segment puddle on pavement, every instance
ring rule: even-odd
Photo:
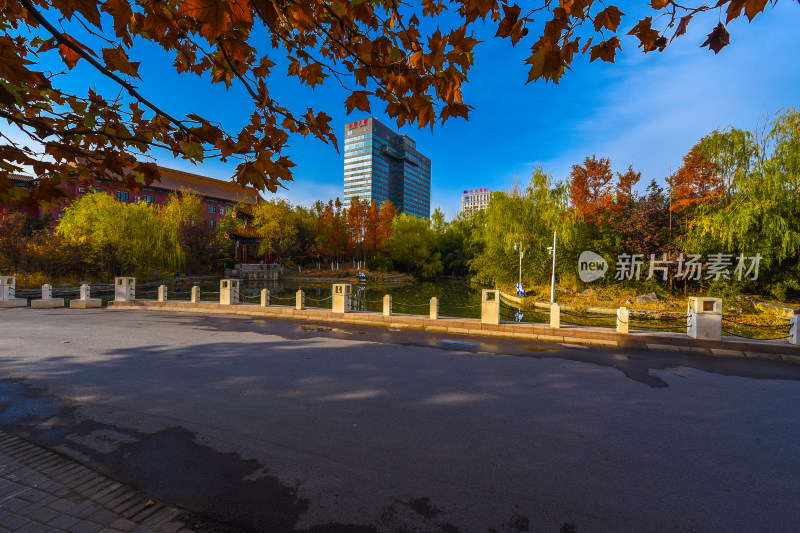
[[[307,326],[303,325],[305,326],[301,326],[301,329],[305,331],[313,331],[326,332],[333,331],[333,328],[329,327],[321,326]]]
[[[557,351],[560,349],[559,347],[543,345],[527,345],[522,347],[528,351]]]
[[[23,384],[17,382],[3,381],[0,385],[0,424],[9,425],[25,421],[40,421],[49,419],[59,414],[62,409],[54,399],[46,396],[30,395]]]

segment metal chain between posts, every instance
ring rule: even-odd
[[[580,318],[591,319],[603,319],[616,318],[616,314],[610,315],[612,314],[584,314],[569,312],[571,311],[561,310],[560,312],[562,315],[573,316]]]
[[[308,300],[318,302],[326,301],[332,299],[332,296],[330,296],[323,298],[312,298],[308,296],[305,296],[305,298],[308,302]]]
[[[782,329],[791,327],[791,322],[787,324],[777,325],[763,325],[740,322],[734,320],[728,319],[723,316],[722,319],[723,321],[741,326],[744,326],[759,329]]]
[[[744,338],[754,340],[781,340],[786,339],[791,337],[791,334],[779,337],[772,337],[768,338],[762,337],[752,337],[738,334],[724,330],[722,330],[722,333],[728,335],[740,338]]]
[[[270,295],[270,303],[274,300],[281,301],[285,301],[289,302],[296,301],[296,296],[284,297],[280,297],[272,295]]]

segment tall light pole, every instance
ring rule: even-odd
[[[555,274],[556,258],[556,232],[554,229],[554,238],[552,247],[548,247],[548,251],[552,254],[553,258],[552,268],[551,287],[551,295],[550,304],[554,303]]]
[[[524,253],[522,249],[522,245],[521,241],[516,243],[515,242],[514,249],[516,251],[519,246],[519,284],[521,287],[521,264]]]

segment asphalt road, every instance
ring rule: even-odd
[[[249,318],[135,311],[0,309],[0,426],[71,456],[158,499],[196,511],[196,527],[222,531],[329,532],[452,532],[797,531],[800,517],[800,366],[504,340]]]

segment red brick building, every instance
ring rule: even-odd
[[[201,197],[203,207],[202,215],[211,227],[216,227],[221,219],[239,203],[254,205],[263,200],[253,187],[243,187],[231,181],[224,181],[183,171],[163,167],[159,167],[161,178],[136,192],[123,190],[111,183],[100,181],[94,186],[95,190],[109,192],[122,202],[145,202],[156,205],[163,205],[167,203],[170,194],[187,190]],[[230,231],[228,237],[235,242],[235,259],[240,262],[258,262],[262,259],[256,253],[260,240],[252,229],[248,227],[252,217],[252,210],[245,208],[235,215],[244,221],[245,229]],[[55,226],[63,215],[63,207],[35,212],[25,211],[29,216],[42,220],[49,214],[51,219],[50,226]],[[38,178],[14,174],[11,179],[14,185],[30,188],[35,187]],[[79,198],[91,189],[86,185],[66,184],[62,187],[74,198]],[[15,209],[10,206],[0,206],[0,210],[4,209]]]
[[[103,190],[115,195],[119,201],[136,203],[145,202],[156,205],[163,205],[167,203],[170,194],[184,190],[190,191],[201,198],[203,205],[203,217],[213,227],[217,225],[220,219],[239,202],[255,204],[262,199],[255,189],[251,187],[243,187],[233,182],[220,180],[183,171],[163,167],[159,167],[161,175],[160,181],[155,181],[148,186],[143,186],[137,192],[122,190],[110,184],[106,186],[101,182],[96,186],[96,190]],[[73,197],[78,198],[87,192],[87,186],[69,185],[65,187]],[[62,212],[54,209],[51,213],[54,219],[58,219]],[[44,212],[39,215],[44,217]]]

